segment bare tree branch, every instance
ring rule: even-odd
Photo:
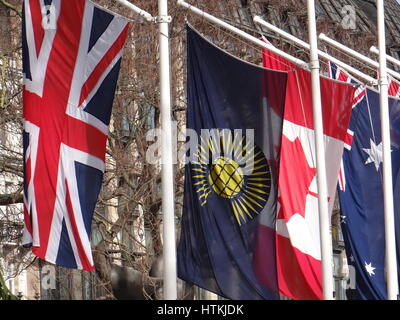
[[[20,17],[22,17],[22,13],[17,9],[17,7],[11,4],[4,0],[0,0],[0,4],[2,4],[7,8],[11,9],[13,11]]]
[[[12,204],[23,203],[23,195],[20,193],[15,193],[11,194],[0,194],[0,206],[6,206]]]

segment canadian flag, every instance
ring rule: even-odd
[[[288,72],[280,159],[278,207],[276,226],[276,252],[279,292],[283,295],[293,299],[322,299],[321,251],[320,246],[318,199],[314,124],[313,126],[311,78],[310,73],[295,66],[270,52],[265,50],[263,54],[263,61],[264,67],[277,69]],[[345,144],[355,90],[355,86],[320,77],[324,135],[328,190],[329,212],[332,211],[343,149]]]

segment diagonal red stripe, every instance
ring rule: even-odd
[[[35,191],[40,239],[40,247],[33,248],[34,254],[45,260],[50,234],[56,200],[57,180],[58,175],[61,135],[65,126],[65,114],[77,55],[79,47],[83,20],[84,9],[86,0],[72,1],[65,6],[66,1],[62,1],[62,7],[58,20],[58,26],[49,58],[42,100],[36,96],[34,103],[24,105],[27,111],[27,115],[31,115],[39,121],[40,132],[35,175],[32,179],[35,186]],[[25,119],[31,121],[30,117]]]
[[[344,143],[348,145],[349,146],[351,146],[353,141],[353,137],[354,135],[348,132],[345,137]]]
[[[32,235],[32,229],[31,220],[28,208],[27,209],[25,202],[23,207],[24,211],[24,218],[25,226],[28,232]]]
[[[87,124],[80,120],[72,117],[67,117],[68,124],[64,127],[66,131],[64,132],[63,137],[63,142],[70,147],[85,152],[105,161],[105,157],[107,136],[95,127],[91,125]]]
[[[73,209],[68,186],[67,180],[65,180],[66,190],[66,205],[69,218],[71,223],[72,231],[74,238],[78,251],[79,256],[82,264],[83,270],[89,271],[93,271],[94,267],[90,264],[89,260],[85,252],[80,236],[79,229],[78,229]]]
[[[128,24],[121,33],[117,39],[104,56],[93,71],[85,83],[82,88],[79,105],[81,105],[94,88],[105,71],[113,60],[118,54],[122,49],[124,45],[129,27]]]
[[[34,36],[35,39],[36,53],[38,57],[44,37],[44,31],[42,25],[42,15],[41,8],[39,0],[30,0],[29,3],[31,12],[33,28]]]
[[[398,81],[392,80],[391,80],[389,85],[389,89],[388,92],[390,96],[396,97],[400,87],[400,83],[396,82]]]

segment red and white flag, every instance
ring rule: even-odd
[[[354,96],[352,104],[352,108],[355,108],[366,96],[366,87],[353,78],[345,71],[332,62],[328,61],[328,76],[329,78],[349,83],[353,84],[357,86]],[[340,169],[338,177],[338,183],[340,191],[345,191],[346,187],[346,180],[343,163],[342,159]],[[353,130],[347,129],[347,135],[345,141],[345,147],[347,150],[351,150],[354,134]]]
[[[278,275],[278,283],[280,294],[293,299],[323,299],[322,289],[321,256],[319,226],[318,191],[317,186],[316,167],[315,136],[312,111],[312,101],[311,76],[309,72],[298,68],[286,60],[279,64],[276,63],[283,60],[265,49],[263,63],[264,67],[277,68],[284,71],[289,71],[287,84],[281,150],[280,160],[278,210],[276,225],[276,251]],[[354,86],[320,77],[321,93],[327,175],[329,212],[332,211],[338,175],[343,149],[345,144],[355,90]]]
[[[106,144],[111,113],[124,44],[128,34],[129,24],[128,20],[103,10],[88,0],[24,0],[23,5],[23,26],[22,38],[24,85],[23,89],[24,107],[24,201],[25,227],[23,243],[31,246],[34,254],[44,260],[65,267],[94,271],[94,267],[90,239],[90,233],[93,213],[101,186],[105,163]]]
[[[389,83],[388,94],[393,97],[400,98],[400,82],[392,77],[390,75],[389,77]]]

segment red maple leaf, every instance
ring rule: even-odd
[[[280,194],[278,201],[280,202],[281,208],[278,214],[278,219],[285,219],[286,223],[296,212],[305,218],[306,195],[310,193],[309,190],[310,185],[316,174],[316,169],[309,167],[304,151],[299,138],[297,138],[292,142],[283,135],[282,140],[279,180],[279,186]]]

